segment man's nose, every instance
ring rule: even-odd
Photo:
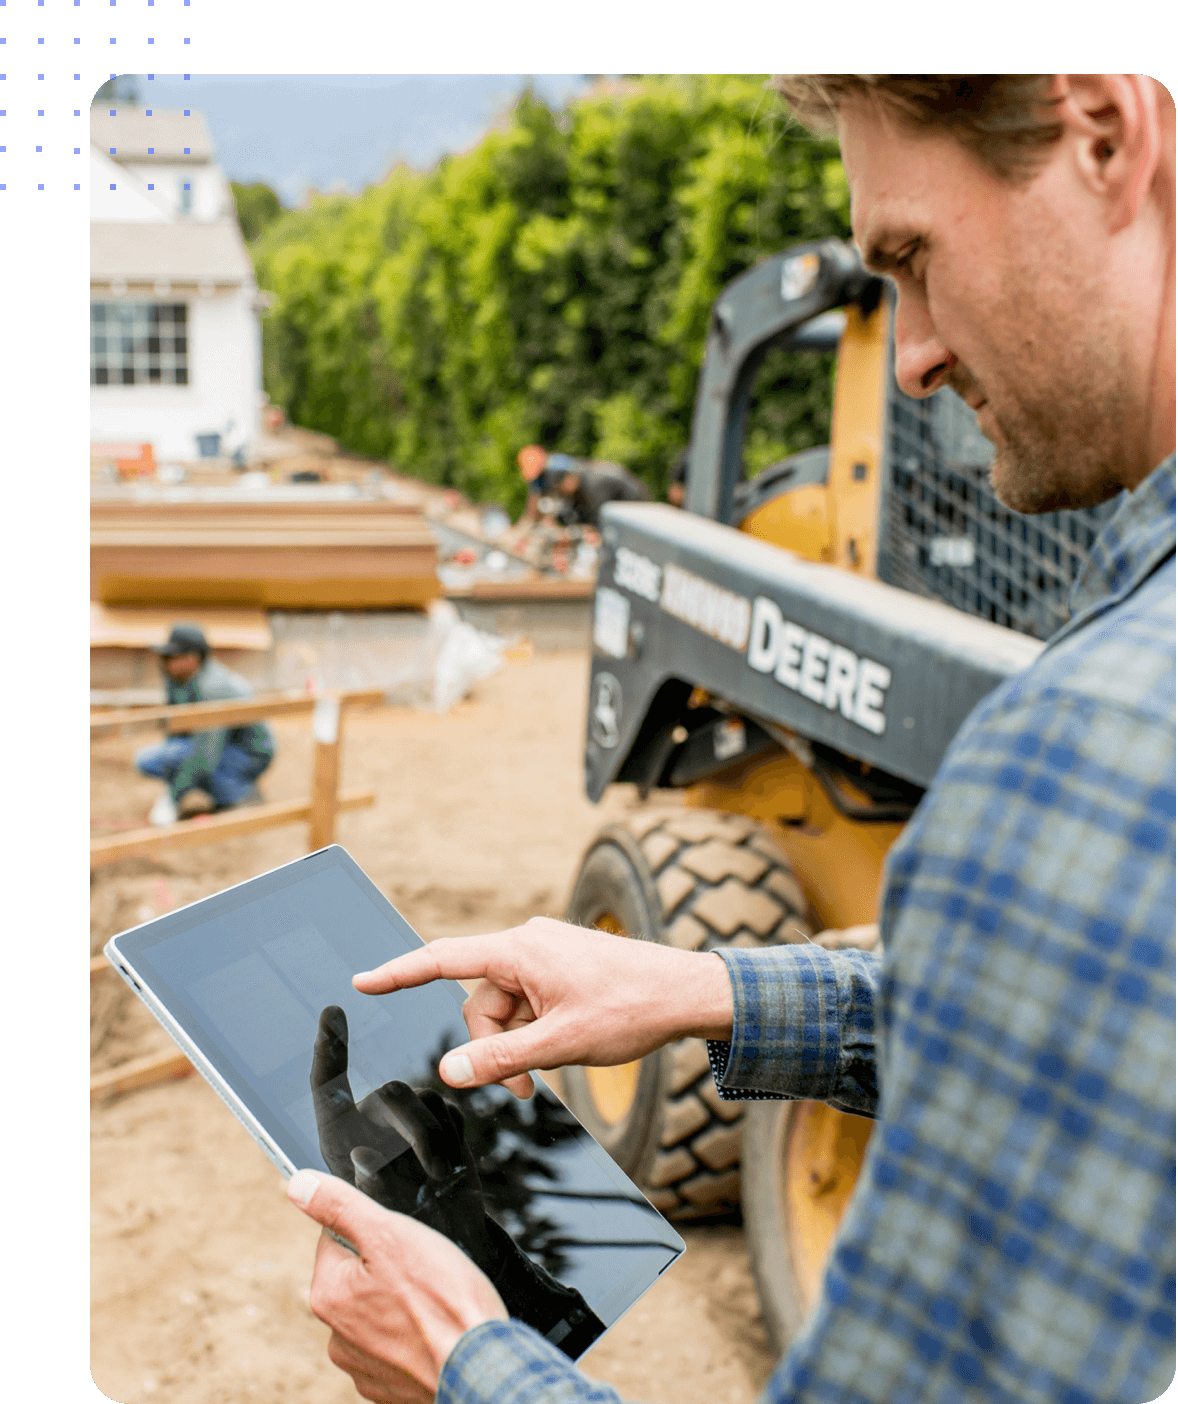
[[[913,398],[926,398],[944,385],[957,360],[936,335],[927,313],[902,296],[897,307],[895,329],[895,372],[898,385],[905,394]]]

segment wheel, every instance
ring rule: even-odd
[[[726,945],[760,946],[805,940],[811,933],[804,894],[782,853],[762,827],[741,815],[691,809],[640,815],[602,831],[585,856],[568,908],[569,921],[692,950],[713,950]],[[565,1068],[561,1084],[571,1109],[668,1218],[685,1219],[726,1212],[739,1206],[742,1119],[746,1104],[722,1101],[715,1090],[704,1039],[685,1039],[632,1064],[609,1068]]]
[[[742,1170],[742,1204],[746,1243],[766,1330],[773,1348],[780,1354],[788,1347],[817,1300],[827,1257],[859,1173],[874,1123],[870,1119],[841,1112],[822,1103],[802,1101],[752,1103],[746,1113]],[[881,949],[877,925],[866,925],[821,933],[815,940],[826,948]]]
[[[817,1300],[827,1256],[855,1184],[873,1126],[870,1119],[840,1112],[816,1101],[750,1103],[745,1117],[742,1192],[745,1239],[766,1330],[772,1347],[779,1355],[790,1345]]]

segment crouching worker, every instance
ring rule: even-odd
[[[201,800],[201,792],[211,800],[213,811],[261,801],[255,781],[273,761],[276,743],[268,726],[260,721],[245,725],[170,736],[163,742],[143,749],[134,758],[140,773],[164,781],[165,788],[149,812],[149,823],[163,826],[211,808]],[[195,624],[175,624],[166,642],[152,647],[160,659],[169,705],[248,698],[253,694],[249,684],[212,657],[204,632]]]

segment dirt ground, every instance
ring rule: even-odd
[[[123,1404],[236,1404],[343,1404],[360,1396],[325,1356],[327,1331],[308,1311],[307,1290],[318,1229],[286,1202],[282,1179],[203,1081],[193,1077],[94,1106],[92,1118],[92,1373],[103,1393]],[[426,939],[500,929],[536,914],[561,915],[582,849],[601,825],[640,802],[629,787],[615,787],[596,808],[583,797],[580,768],[587,661],[582,653],[557,653],[511,663],[443,718],[391,707],[354,714],[347,721],[343,784],[375,786],[377,807],[341,817],[339,839]],[[720,1224],[685,1228],[688,1252],[584,1360],[584,1369],[631,1399],[656,1404],[745,1404],[755,1398],[773,1365],[760,1322],[739,1226]],[[98,870],[92,888],[92,952],[114,932],[297,857],[306,831],[296,827]],[[139,826],[157,790],[131,768],[134,751],[155,738],[151,733],[97,740],[93,745],[92,824],[95,835]],[[93,1071],[173,1045],[120,983],[108,976],[92,988],[91,1046]],[[305,721],[275,723],[281,753],[262,784],[267,799],[297,798],[308,789],[312,743]]]

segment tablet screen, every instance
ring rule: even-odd
[[[623,1313],[683,1249],[681,1239],[553,1094],[538,1081],[536,1095],[522,1102],[502,1088],[451,1089],[438,1077],[438,1061],[450,1048],[467,1041],[460,985],[443,981],[377,998],[355,992],[350,977],[421,945],[414,931],[338,845],[116,937],[111,945],[201,1050],[218,1074],[294,1165],[339,1174],[391,1208],[410,1213],[456,1240],[495,1282],[511,1314],[526,1321],[574,1358]]]

